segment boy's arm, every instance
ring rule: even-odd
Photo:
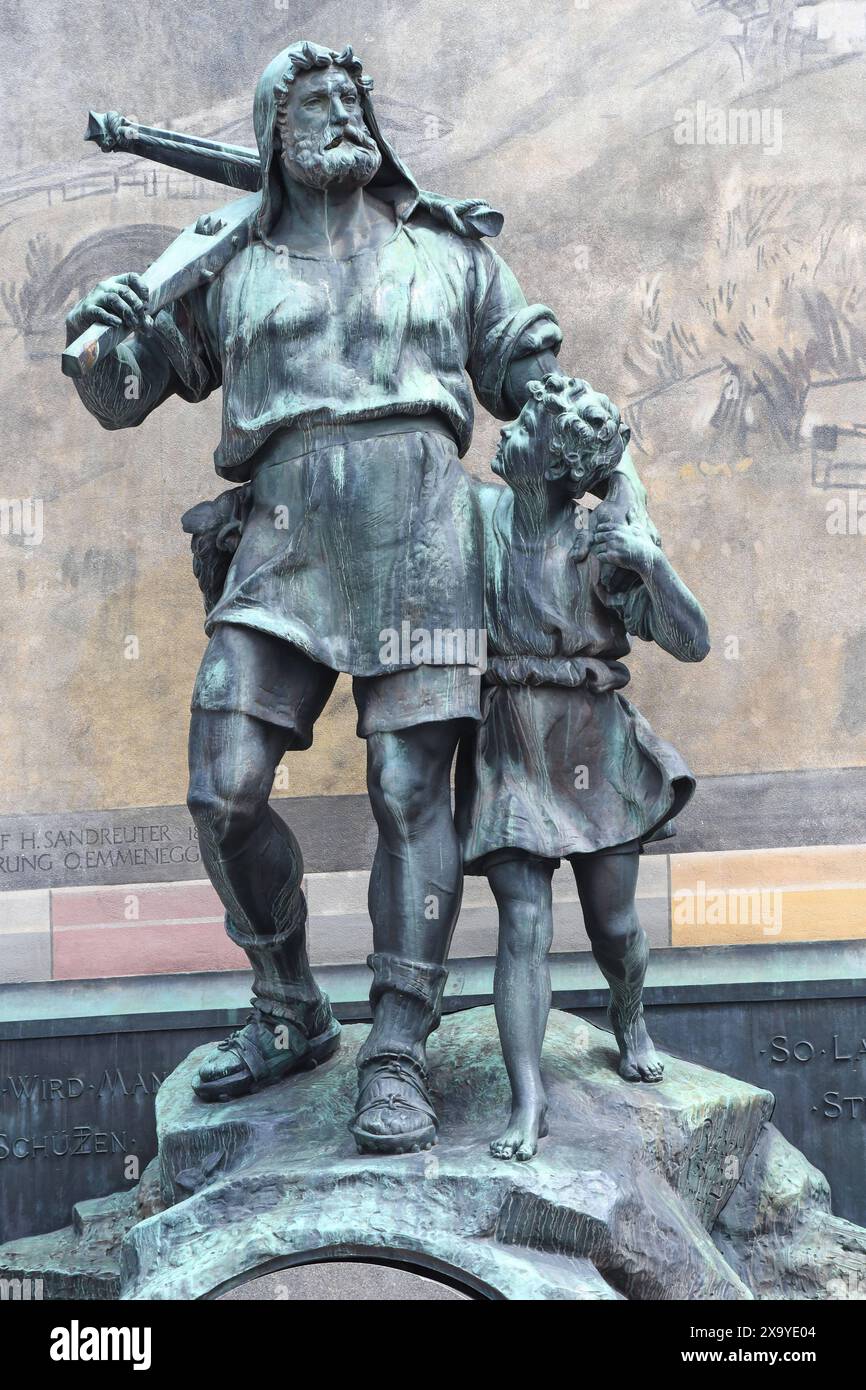
[[[710,650],[708,626],[701,606],[678,575],[645,526],[630,514],[625,522],[601,521],[595,531],[591,548],[601,562],[635,572],[642,582],[641,586],[618,595],[611,595],[612,603],[622,614],[628,631],[647,640],[653,640],[680,661],[699,661],[704,659]]]
[[[619,506],[626,512],[630,506],[636,506],[643,515],[647,517],[647,492],[636,471],[628,448],[626,448],[616,468],[611,475],[604,500]]]

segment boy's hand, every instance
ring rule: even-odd
[[[657,556],[658,549],[651,531],[633,509],[629,509],[624,520],[600,520],[594,530],[591,549],[601,562],[620,568],[633,571],[642,576],[650,572]]]

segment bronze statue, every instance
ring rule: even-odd
[[[575,530],[578,498],[601,490],[620,461],[629,436],[614,405],[580,381],[555,372],[528,384],[529,397],[516,420],[504,429],[493,467],[508,487],[479,487],[486,547],[486,607],[489,644],[480,722],[463,741],[458,765],[457,815],[468,873],[486,873],[498,905],[500,930],[494,989],[495,1009],[513,1096],[511,1123],[490,1149],[497,1158],[529,1160],[546,1130],[546,1099],[539,1066],[551,995],[547,957],[553,934],[551,878],[562,858],[571,863],[593,953],[610,986],[610,1017],[620,1052],[619,1074],[627,1081],[659,1081],[663,1072],[644,1024],[641,998],[649,948],[634,907],[638,862],[643,843],[671,832],[670,823],[692,795],[695,781],[677,751],[657,735],[621,692],[630,677],[622,658],[630,652],[629,635],[656,642],[681,661],[701,661],[709,649],[706,621],[700,607],[669,563],[647,518],[604,501],[581,529]]]
[[[476,636],[484,633],[482,533],[473,489],[460,461],[471,441],[474,394],[494,416],[511,420],[527,402],[528,384],[553,372],[562,336],[551,309],[527,303],[513,275],[483,238],[500,230],[501,216],[478,199],[451,200],[421,190],[378,127],[362,62],[352,53],[298,42],[275,57],[258,83],[254,111],[258,153],[95,116],[88,134],[108,149],[128,148],[247,190],[245,196],[191,227],[143,277],[127,273],[102,282],[70,312],[64,365],[88,410],[108,429],[136,426],[173,393],[194,404],[221,387],[224,429],[215,456],[217,473],[241,488],[187,513],[211,637],[192,695],[189,800],[206,868],[226,908],[226,929],[251,960],[254,1009],[246,1025],[209,1054],[195,1083],[202,1100],[237,1097],[323,1059],[338,1045],[339,1027],[309,968],[300,847],[268,804],[276,764],[287,750],[306,748],[340,671],[352,674],[360,734],[367,742],[369,795],[380,835],[368,897],[374,932],[371,1032],[359,1058],[359,1097],[352,1131],[360,1149],[391,1154],[430,1146],[438,1121],[428,1093],[425,1044],[439,1020],[448,948],[462,892],[461,851],[451,809],[450,774],[459,739],[481,715]],[[626,454],[599,486],[621,508],[643,505],[643,491]],[[457,646],[418,653],[391,639],[402,631],[457,634]]]

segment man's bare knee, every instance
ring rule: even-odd
[[[244,843],[266,817],[275,766],[284,748],[282,732],[250,716],[234,712],[195,711],[190,732],[190,780],[186,804],[201,836],[225,852]]]
[[[267,812],[268,799],[250,788],[219,786],[210,775],[198,776],[194,773],[188,790],[187,805],[200,837],[204,837],[224,851],[228,851],[244,843],[255,830]]]
[[[450,786],[447,774],[434,767],[425,766],[421,758],[411,756],[403,746],[397,754],[388,748],[385,737],[381,737],[368,748],[368,789],[373,812],[380,829],[415,829],[427,820],[437,817],[446,803],[450,813]]]

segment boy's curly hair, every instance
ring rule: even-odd
[[[536,489],[567,475],[586,493],[611,476],[622,456],[632,432],[621,421],[620,412],[612,402],[579,377],[568,377],[558,371],[552,371],[539,381],[531,381],[526,385],[530,396],[522,411],[542,411],[542,420],[548,416],[545,442],[534,457],[524,459],[519,474],[498,455],[492,465],[493,471],[512,486]]]
[[[608,479],[620,461],[631,432],[622,424],[619,410],[606,395],[598,393],[584,380],[553,371],[540,380],[528,382],[529,399],[522,410],[527,411],[540,408],[549,418],[545,453],[535,461],[534,478],[552,481],[568,475],[587,492],[600,482]],[[513,478],[497,458],[493,464],[494,471],[511,483],[530,480]]]

